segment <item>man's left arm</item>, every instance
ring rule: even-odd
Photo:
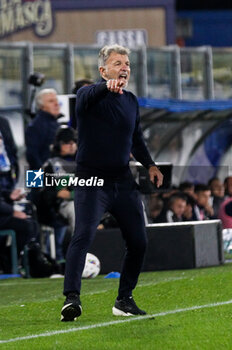
[[[133,136],[133,142],[131,151],[136,160],[140,162],[148,171],[149,172],[150,180],[154,184],[156,180],[156,185],[158,188],[162,185],[163,181],[163,176],[162,174],[151,157],[144,140],[141,128],[138,107],[137,108],[137,115],[135,128]]]

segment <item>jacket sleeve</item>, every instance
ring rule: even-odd
[[[88,86],[82,87],[82,88],[78,90],[77,95],[76,110],[78,113],[83,111],[91,107],[102,97],[106,95],[109,91],[106,85],[106,81]]]
[[[150,165],[155,165],[155,163],[152,159],[146,145],[144,140],[140,123],[139,108],[138,103],[136,100],[137,106],[136,124],[133,135],[133,142],[131,151],[136,160],[140,162],[144,167],[148,169]]]

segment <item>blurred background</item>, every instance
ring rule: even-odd
[[[84,78],[98,80],[97,55],[100,47],[106,44],[118,43],[131,48],[131,76],[129,89],[139,97],[144,134],[149,148],[156,161],[171,162],[177,169],[173,181],[192,180],[188,170],[195,166],[207,166],[209,174],[203,182],[216,175],[223,178],[230,173],[232,137],[232,117],[231,113],[232,103],[232,5],[230,1],[224,1],[144,0],[111,0],[71,0],[65,1],[36,0],[32,1],[12,0],[0,0],[0,114],[9,120],[19,152],[19,156],[23,159],[25,151],[24,128],[31,118],[24,112],[29,106],[34,85],[28,83],[28,78],[34,71],[45,75],[45,83],[35,91],[48,87],[55,88],[60,95],[70,94],[75,81]]]
[[[141,187],[146,224],[151,224],[218,219],[222,220],[224,231],[224,249],[232,256],[232,214],[227,212],[227,205],[232,207],[232,2],[224,0],[211,1],[187,0],[43,0],[0,0],[0,113],[2,128],[0,132],[0,176],[1,182],[6,172],[13,175],[12,169],[16,169],[13,180],[15,189],[20,188],[29,195],[29,201],[36,203],[36,192],[25,188],[25,176],[28,165],[26,151],[25,132],[36,119],[34,97],[43,88],[53,88],[57,91],[61,112],[65,114],[65,118],[60,118],[53,131],[63,122],[72,126],[76,98],[73,94],[74,84],[84,79],[96,82],[100,79],[98,71],[98,52],[101,47],[116,43],[130,48],[131,75],[128,87],[138,98],[143,134],[152,157],[157,162],[165,176],[165,185],[160,189],[152,187],[145,170],[133,160],[130,166]],[[67,248],[72,232],[63,221],[62,212],[57,212],[56,202],[48,208],[55,211],[55,222],[44,222],[39,218],[40,229],[47,241],[41,239],[41,244],[45,246],[52,257],[62,260],[55,251]],[[212,260],[210,264],[222,263],[221,222],[217,220],[214,224],[215,252],[200,243],[199,247],[206,251],[209,256],[218,256],[218,261]],[[111,216],[102,217],[99,230],[118,228]],[[43,129],[50,132],[52,128],[40,124],[35,126],[35,133],[42,144]],[[11,140],[11,155],[9,149],[9,134],[4,118],[9,122],[17,150]],[[209,228],[204,242],[211,244],[211,222]],[[76,143],[76,137],[62,141],[66,146]],[[103,261],[107,253],[92,251]],[[165,238],[164,252],[169,256],[176,256],[168,252]],[[37,219],[39,205],[37,199],[37,210],[32,217]],[[60,201],[59,190],[53,197]],[[40,209],[49,203],[43,199]],[[14,163],[8,164],[13,153]],[[170,231],[171,246],[174,233]],[[0,181],[0,195],[4,188]],[[114,261],[110,251],[109,262]],[[0,267],[0,272],[7,270],[4,266]],[[33,133],[29,141],[35,141]],[[3,246],[5,256],[5,240]]]

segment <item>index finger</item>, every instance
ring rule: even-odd
[[[162,186],[163,182],[163,175],[157,175],[157,187],[160,188],[158,187]]]

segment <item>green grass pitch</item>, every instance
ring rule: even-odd
[[[166,271],[145,273],[141,273],[138,285],[134,292],[134,297],[138,305],[147,311],[148,315],[144,317],[116,317],[112,315],[112,308],[117,293],[118,279],[104,279],[102,275],[90,280],[83,280],[82,295],[83,314],[76,322],[60,323],[60,310],[63,304],[62,287],[63,279],[22,279],[0,280],[0,349],[35,350],[51,350],[55,349],[64,350],[147,350],[228,350],[232,350],[232,264],[227,264],[219,267],[178,271]]]

